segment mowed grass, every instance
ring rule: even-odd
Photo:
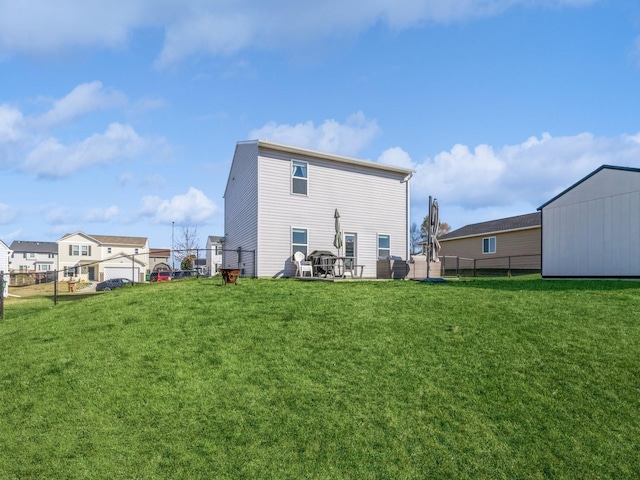
[[[236,287],[207,279],[136,286],[87,297],[67,296],[54,307],[50,297],[11,300],[5,307],[5,318],[0,324],[0,478],[219,478],[400,479],[423,478],[640,478],[640,283],[617,281],[543,281],[536,277],[468,280],[439,284],[408,281],[336,283],[241,279]]]

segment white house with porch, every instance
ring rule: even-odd
[[[240,268],[245,276],[268,277],[293,277],[297,271],[292,257],[297,250],[307,255],[317,250],[328,251],[347,258],[361,267],[363,278],[376,278],[378,261],[398,260],[405,261],[409,258],[409,216],[410,180],[413,170],[260,140],[237,142],[224,196],[225,206],[225,224],[223,268]],[[341,248],[334,247],[336,232],[336,209],[339,213]]]
[[[149,246],[147,237],[134,237],[90,235],[80,232],[66,235],[58,240],[58,269],[63,277],[67,277],[89,281],[101,281],[114,278],[126,278],[135,282],[143,282],[149,269]]]

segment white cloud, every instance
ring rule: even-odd
[[[47,223],[54,225],[64,225],[70,222],[73,217],[71,213],[68,208],[64,207],[55,207],[48,210],[48,212],[45,217]]]
[[[100,209],[98,208],[89,210],[85,216],[85,220],[88,222],[108,222],[118,217],[120,211],[117,206],[111,206],[106,208]]]
[[[409,154],[400,147],[396,147],[385,150],[378,159],[379,163],[385,164],[402,168],[412,169],[416,167],[415,166],[412,161]]]
[[[12,222],[17,216],[17,212],[8,205],[0,202],[0,224],[7,224]]]
[[[64,177],[89,166],[130,159],[141,153],[146,146],[145,140],[138,136],[131,126],[117,123],[112,123],[103,134],[95,134],[81,142],[70,146],[63,145],[53,137],[40,143],[34,150],[30,152],[23,166],[24,170],[39,176],[54,177]]]
[[[249,47],[270,48],[282,48],[317,43],[327,38],[356,35],[380,23],[394,30],[401,30],[429,22],[448,23],[498,14],[514,6],[539,7],[579,7],[591,4],[597,0],[541,0],[534,3],[529,0],[366,0],[307,2],[295,0],[248,0],[241,2],[201,0],[164,0],[160,2],[153,0],[68,0],[64,2],[17,2],[13,0],[0,0],[0,54],[31,52],[41,54],[62,51],[75,47],[93,47],[122,48],[135,31],[152,28],[165,30],[164,46],[156,62],[158,66],[165,67],[192,55],[203,53],[217,55],[234,53]]]
[[[169,223],[174,222],[178,224],[196,224],[204,222],[210,219],[218,212],[218,208],[213,201],[208,198],[203,192],[195,188],[191,187],[187,193],[183,195],[177,195],[169,200],[164,200],[157,196],[147,196],[142,199],[141,214],[147,217],[151,217],[154,223]]]
[[[20,140],[24,134],[23,127],[24,129],[24,119],[22,113],[18,110],[5,104],[0,105],[0,144],[7,142],[14,142]]]
[[[124,94],[113,89],[104,88],[101,82],[95,80],[94,82],[81,84],[77,86],[68,94],[64,97],[55,101],[51,110],[36,119],[36,123],[46,126],[51,126],[68,121],[92,111],[100,110],[125,106],[128,100]]]
[[[456,145],[449,151],[439,153],[433,159],[429,158],[422,163],[411,163],[416,171],[412,181],[412,203],[415,211],[426,210],[426,201],[429,195],[439,199],[441,212],[449,212],[457,221],[445,213],[441,214],[442,220],[457,228],[465,224],[524,213],[529,213],[603,164],[640,168],[640,134],[614,137],[596,137],[588,132],[572,136],[554,137],[546,133],[539,137],[532,137],[519,144],[507,145],[497,149],[487,145],[479,145],[472,150],[463,145]]]
[[[368,145],[381,131],[375,120],[367,119],[361,111],[348,117],[345,123],[341,124],[333,119],[326,120],[320,125],[316,127],[313,122],[300,123],[295,125],[281,124],[270,122],[261,128],[250,132],[249,138],[268,140],[279,143],[344,155],[354,155]]]

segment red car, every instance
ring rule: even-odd
[[[157,272],[152,272],[149,279],[151,282],[162,281],[168,281],[172,279],[172,275],[171,272],[167,271],[161,271]]]

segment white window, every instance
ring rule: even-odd
[[[87,245],[83,245],[81,250],[82,252],[82,256],[90,256],[91,254],[91,247]]]
[[[34,253],[29,253],[29,258],[35,258],[36,256],[36,254]]]
[[[307,195],[308,191],[308,163],[299,161],[292,160],[292,193],[294,194]]]
[[[80,249],[79,245],[71,245],[70,248],[70,255],[75,256],[79,256]]]
[[[107,247],[107,253],[110,254],[112,253],[112,249],[111,247]]]
[[[135,248],[134,251],[135,254],[138,254],[139,253],[139,249],[137,248]]]
[[[492,254],[496,253],[496,237],[486,237],[488,238],[483,238],[483,254]]]
[[[378,234],[378,259],[390,259],[390,235],[382,234]]]
[[[292,256],[298,251],[302,252],[306,256],[308,252],[308,233],[307,229],[301,228],[292,228]]]

